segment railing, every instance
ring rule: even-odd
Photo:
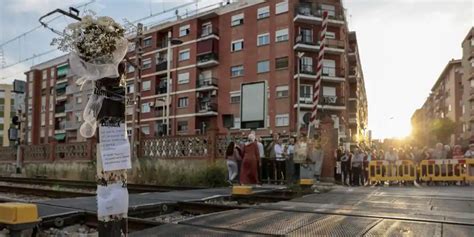
[[[314,45],[317,43],[312,39],[314,38],[310,35],[301,35],[301,34],[297,36],[295,41],[297,42],[295,43],[300,43],[305,44]]]
[[[218,54],[213,52],[211,53],[209,53],[197,56],[197,63],[206,63],[206,62],[214,60],[218,61]]]
[[[142,157],[148,158],[163,159],[178,159],[182,158],[189,159],[208,159],[212,151],[214,151],[213,147],[214,145],[210,136],[202,135],[197,136],[187,136],[165,137],[161,138],[145,139],[141,141],[141,145]]]
[[[210,78],[201,78],[197,80],[197,88],[212,86],[218,86],[218,82],[217,78],[212,77]]]
[[[312,16],[322,18],[323,11],[327,11],[328,13],[328,18],[330,19],[343,21],[344,19],[344,15],[343,10],[341,7],[335,6],[335,10],[324,10],[322,9],[320,4],[316,3],[305,3],[303,4],[298,4],[295,9],[295,16],[298,15]]]
[[[199,33],[200,37],[205,37],[210,35],[214,35],[218,36],[219,31],[217,27],[213,26],[209,27],[207,27],[201,28],[200,35]]]
[[[320,104],[323,105],[343,106],[345,105],[345,103],[344,98],[342,98],[335,96],[322,96],[320,100]]]
[[[325,46],[328,48],[333,48],[344,49],[345,47],[345,42],[341,40],[333,39],[326,39]]]
[[[301,66],[300,64],[300,73],[304,74],[308,74],[315,75],[316,73],[314,69],[314,66],[312,65],[306,65],[302,64]]]
[[[206,101],[198,102],[197,107],[197,111],[198,113],[209,112],[217,112],[217,103],[213,100],[209,101]]]
[[[345,77],[345,72],[343,68],[337,67],[333,67],[323,66],[322,71],[322,76],[339,77]]]
[[[14,147],[0,147],[0,162],[14,162],[16,161],[16,157],[17,151]]]
[[[52,146],[51,144],[46,144],[44,145],[32,145],[22,146],[23,152],[23,160],[25,163],[34,162],[46,162],[54,160],[51,154]]]
[[[157,71],[162,71],[167,70],[167,61],[168,60],[165,59],[157,61],[156,66],[156,71],[159,72]]]
[[[58,144],[55,145],[55,160],[59,161],[74,160],[90,160],[94,158],[95,156],[95,148],[94,150],[95,145],[94,145],[90,142],[80,142],[80,143]]]
[[[55,113],[64,113],[65,111],[65,106],[64,104],[62,105],[56,105],[55,108]]]
[[[73,130],[77,129],[81,126],[81,122],[70,121],[66,121],[64,128],[66,130]]]

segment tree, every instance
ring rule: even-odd
[[[451,120],[451,119],[447,118],[443,118],[441,119],[436,119],[432,121],[430,128],[430,134],[434,136],[437,140],[439,142],[446,143],[444,144],[449,143],[450,136],[455,132],[456,127],[456,123]]]

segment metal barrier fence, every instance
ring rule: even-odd
[[[445,182],[454,181],[474,181],[474,159],[445,159],[443,160],[423,160],[416,164],[410,160],[402,160],[393,162],[387,161],[370,161],[368,169],[369,173],[369,183],[388,181],[413,181],[417,180],[426,181],[441,181]]]

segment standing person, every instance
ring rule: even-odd
[[[396,169],[394,169],[396,160],[398,160],[398,155],[394,147],[391,147],[385,154],[385,160],[389,162],[388,169],[388,170],[387,174],[390,176],[394,176],[396,172]]]
[[[284,147],[282,144],[282,139],[280,138],[278,138],[276,143],[274,147],[275,156],[276,162],[276,175],[275,180],[276,178],[277,182],[283,182],[284,178],[285,159],[286,153],[285,155]]]
[[[238,166],[237,161],[241,160],[240,152],[239,151],[235,143],[231,141],[226,150],[226,160],[228,171],[228,178],[227,182],[231,185],[233,185],[233,183],[238,174]]]
[[[320,179],[322,168],[324,155],[319,141],[314,141],[310,147],[309,145],[309,159],[314,163],[313,168],[314,166],[314,172],[313,176],[315,177],[317,181],[320,181]]]
[[[347,150],[345,150],[344,153],[341,158],[341,169],[342,173],[341,176],[342,180],[342,185],[349,185],[351,180],[350,177],[350,171],[349,173],[350,168],[351,156],[350,152]]]
[[[462,151],[462,147],[459,145],[455,145],[453,149],[453,151],[452,155],[453,159],[463,159],[464,157],[464,155]]]
[[[289,142],[286,153],[287,154],[286,165],[286,177],[288,181],[288,183],[293,183],[294,179],[294,165],[295,145],[295,139],[294,137],[290,137]]]
[[[255,140],[255,134],[251,133],[248,137],[248,141],[244,147],[244,153],[241,170],[240,176],[240,180],[241,184],[258,184],[258,167],[259,155],[258,146]]]
[[[265,159],[265,152],[261,137],[259,137],[257,141],[258,151],[259,149],[259,155],[260,157],[258,165],[259,165],[258,169],[259,177],[259,183],[261,183],[264,177],[263,178],[264,170],[263,163],[263,159]]]
[[[433,157],[431,158],[436,159],[446,159],[446,155],[447,155],[443,145],[442,143],[437,143],[435,147],[435,150],[433,152]]]
[[[308,156],[308,148],[305,135],[302,135],[296,144],[295,147],[294,165],[294,180],[299,180],[300,178],[300,168],[301,164],[305,162]]]
[[[335,152],[335,157],[334,157],[336,162],[335,169],[334,173],[335,175],[334,179],[337,180],[341,180],[342,171],[341,162],[341,157],[343,156],[343,152],[342,147],[339,147]]]
[[[453,159],[453,156],[452,151],[450,145],[445,145],[444,148],[446,154],[446,158],[444,159]]]
[[[355,148],[355,152],[353,157],[351,161],[351,164],[353,175],[352,185],[359,186],[360,186],[361,173],[364,159],[364,155],[359,148]]]
[[[465,152],[464,157],[467,158],[474,158],[474,144],[470,144],[469,147],[469,149]]]

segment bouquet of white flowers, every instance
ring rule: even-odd
[[[82,85],[88,81],[95,81],[102,78],[115,78],[120,76],[118,72],[118,66],[125,56],[127,52],[128,42],[124,35],[125,31],[123,27],[111,18],[106,16],[96,17],[94,13],[82,17],[80,22],[70,24],[66,27],[61,36],[52,40],[51,45],[55,45],[62,51],[69,52],[69,63],[72,74],[77,76],[76,83]],[[80,131],[82,136],[88,138],[92,137],[95,133],[97,122],[97,116],[100,110],[104,96],[100,95],[92,94],[83,113],[84,122],[81,127]]]

